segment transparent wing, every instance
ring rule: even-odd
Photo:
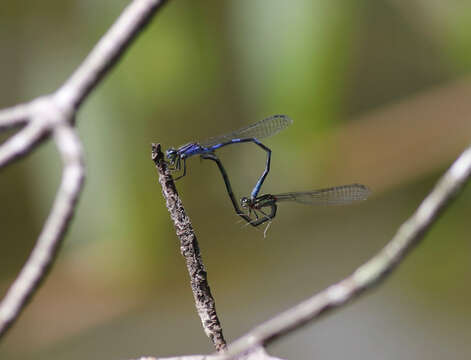
[[[230,141],[233,139],[238,139],[253,138],[260,139],[274,135],[285,128],[292,123],[292,119],[285,115],[273,115],[254,124],[243,128],[228,134],[223,135],[211,138],[205,141],[200,143],[201,146],[206,147],[210,147],[222,143]]]
[[[348,204],[357,201],[365,200],[371,192],[367,186],[359,184],[349,184],[351,185],[346,185],[317,190],[306,192],[296,192],[273,195],[277,201],[295,201],[301,203],[319,205],[337,205]]]

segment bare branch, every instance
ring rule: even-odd
[[[264,347],[257,347],[248,352],[243,354],[237,359],[242,360],[282,360],[271,356],[266,353]],[[135,360],[218,360],[222,357],[215,355],[217,356],[205,355],[187,355],[183,356],[180,356],[168,358],[143,357]]]
[[[22,129],[11,137],[0,146],[0,169],[20,157],[25,155],[31,151],[47,134],[48,130],[46,126],[40,121],[32,121],[23,129]]]
[[[56,256],[65,232],[68,227],[81,189],[84,176],[82,160],[82,152],[79,140],[71,126],[77,110],[83,101],[112,67],[151,18],[164,4],[166,0],[134,0],[126,9],[105,35],[101,39],[85,60],[68,80],[51,96],[45,96],[24,104],[0,111],[0,130],[24,124],[29,124],[0,146],[0,168],[12,161],[29,152],[52,132],[64,165],[62,180],[52,209],[34,248],[25,265],[0,304],[0,338],[5,334],[39,286]]]
[[[100,40],[83,62],[72,75],[58,91],[57,95],[61,103],[77,109],[85,98],[99,82],[106,73],[116,62],[143,28],[150,20],[155,13],[166,3],[166,0],[134,0],[122,13],[116,21],[107,32]]]
[[[10,128],[23,125],[27,123],[27,121],[31,114],[31,107],[29,102],[25,104],[20,104],[10,108],[0,110],[0,131]]]
[[[459,156],[459,157],[437,183],[433,190],[424,200],[414,213],[398,230],[393,238],[377,255],[361,266],[350,276],[268,321],[256,327],[233,343],[229,345],[228,349],[220,359],[225,359],[233,357],[257,345],[265,345],[285,334],[297,329],[331,310],[341,306],[354,299],[365,291],[385,280],[400,263],[403,258],[418,244],[440,215],[463,188],[471,174],[471,146]]]
[[[196,307],[206,334],[211,340],[218,351],[222,350],[226,348],[226,343],[223,336],[221,326],[215,308],[215,302],[211,294],[209,285],[207,281],[207,274],[201,256],[196,236],[192,227],[191,222],[185,211],[181,200],[178,194],[172,177],[162,154],[160,145],[152,144],[152,159],[155,164],[159,174],[159,182],[162,187],[162,191],[168,210],[173,221],[181,245],[180,250],[186,262]]]
[[[35,246],[25,265],[0,304],[0,338],[19,315],[27,301],[38,287],[56,257],[62,237],[68,226],[75,209],[75,205],[82,187],[84,175],[81,144],[73,128],[66,126],[59,126],[54,131],[54,139],[61,155],[64,168],[62,176],[62,180],[51,211]]]

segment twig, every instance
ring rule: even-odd
[[[10,108],[0,110],[0,130],[2,130],[17,126],[23,125],[28,122],[28,118],[31,114],[31,107],[29,103],[24,104],[20,104]]]
[[[27,154],[33,150],[34,146],[41,141],[48,131],[40,122],[30,122],[27,126],[12,136],[0,146],[0,169],[4,167],[13,161]]]
[[[64,233],[67,229],[75,208],[75,204],[79,196],[84,176],[81,145],[74,129],[68,126],[61,126],[54,130],[54,138],[58,149],[61,155],[64,168],[60,185],[52,209],[35,246],[27,262],[8,291],[0,306],[0,337],[4,334],[22,310],[30,297],[40,284],[56,255]]]
[[[354,299],[365,291],[373,287],[386,279],[405,257],[423,238],[426,233],[464,186],[471,176],[471,146],[459,156],[459,157],[437,183],[435,187],[414,213],[398,230],[393,238],[377,255],[361,266],[351,275],[314,296],[258,326],[231,344],[228,349],[220,359],[226,359],[231,358],[255,346],[265,345],[285,334],[297,329],[331,310],[341,306]]]
[[[18,317],[24,307],[35,292],[51,267],[75,209],[75,205],[80,193],[84,176],[81,145],[77,136],[72,128],[77,110],[84,100],[116,62],[143,28],[166,1],[162,0],[134,0],[123,12],[115,23],[99,42],[75,72],[54,94],[40,97],[28,103],[19,105],[0,111],[0,130],[26,124],[26,126],[0,146],[0,167],[30,152],[43,140],[52,133],[63,162],[63,171],[62,180],[52,209],[33,250],[25,265],[0,304],[0,338],[4,335]]]
[[[59,102],[70,105],[75,109],[79,107],[82,102],[90,92],[99,82],[106,73],[116,62],[143,28],[149,22],[152,17],[167,1],[165,0],[134,0],[123,12],[107,32],[96,45],[84,61],[58,91]]]
[[[201,257],[197,239],[188,216],[187,216],[181,200],[178,194],[172,177],[162,154],[160,144],[152,144],[152,159],[155,164],[159,174],[159,182],[162,187],[162,191],[171,219],[173,220],[177,236],[180,241],[180,249],[182,254],[185,259],[190,278],[191,286],[193,293],[196,307],[206,334],[212,341],[217,351],[220,351],[226,348],[226,343],[223,337],[222,330],[215,308],[215,302],[211,294],[207,278],[207,274]]]
[[[281,360],[283,359],[273,357],[266,353],[265,349],[262,347],[257,347],[246,353],[245,353],[238,357],[239,360]],[[168,358],[142,357],[135,360],[219,360],[221,356],[203,355],[186,355]]]

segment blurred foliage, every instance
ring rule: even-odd
[[[323,140],[346,124],[359,120],[365,112],[382,109],[463,77],[471,66],[470,18],[471,3],[460,1],[337,1],[282,0],[195,1],[170,1],[83,106],[77,119],[86,154],[87,176],[85,189],[59,261],[45,285],[0,349],[1,359],[105,358],[112,359],[152,354],[161,356],[211,351],[197,320],[177,241],[160,193],[156,172],[150,159],[150,143],[161,142],[165,148],[231,131],[275,113],[286,113],[295,120],[293,126],[266,142],[273,150],[272,169],[263,191],[276,193],[339,184],[335,171],[328,172],[332,161],[343,161],[338,142]],[[443,169],[431,164],[425,171],[408,175],[394,188],[378,185],[373,198],[357,208],[314,209],[297,205],[283,205],[265,240],[260,231],[238,224],[214,165],[194,158],[188,161],[189,174],[177,184],[197,232],[226,335],[231,340],[254,325],[347,274],[383,246],[431,188]],[[377,348],[385,349],[380,358],[468,359],[471,354],[469,331],[465,330],[470,319],[471,292],[465,285],[471,271],[467,222],[471,205],[471,193],[469,187],[420,247],[383,288],[356,305],[274,346],[277,356],[289,358],[377,358]],[[52,1],[36,3],[6,0],[0,7],[0,106],[5,107],[53,91],[68,77],[125,7],[126,1]],[[0,173],[0,290],[4,291],[26,259],[50,207],[60,178],[60,163],[51,143]],[[247,195],[263,168],[264,154],[250,145],[226,147],[220,151],[238,196]],[[346,181],[366,183],[390,165],[380,159],[367,172]],[[443,332],[431,331],[430,318],[436,318]],[[415,341],[413,334],[421,333],[426,340]],[[367,140],[360,137],[350,141],[361,144]],[[443,129],[453,127],[443,118]],[[402,137],[414,133],[405,128]]]

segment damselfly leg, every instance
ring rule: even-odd
[[[183,170],[182,174],[175,178],[174,181],[176,181],[180,179],[186,175],[186,158],[184,158],[182,159],[183,165]],[[181,168],[181,158],[178,158],[177,165],[178,165],[178,169],[175,170],[179,171]]]

